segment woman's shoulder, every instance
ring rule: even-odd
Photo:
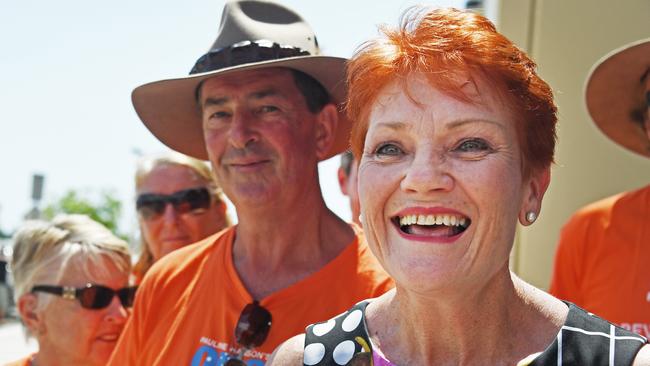
[[[371,352],[369,338],[365,322],[365,309],[369,302],[367,299],[356,304],[349,310],[326,321],[313,324],[308,326],[305,333],[290,339],[277,348],[270,360],[269,365],[316,365],[349,364],[356,357]]]
[[[560,359],[566,364],[595,365],[632,365],[637,354],[647,342],[644,337],[617,326],[593,314],[588,312],[573,304],[568,303],[569,311],[565,322],[559,331],[556,338],[551,345],[534,360],[530,365],[556,365]]]

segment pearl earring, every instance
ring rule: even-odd
[[[526,215],[526,220],[527,222],[532,224],[537,218],[537,214],[533,211],[528,211]]]

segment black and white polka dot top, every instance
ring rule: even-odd
[[[624,366],[631,365],[638,351],[648,342],[644,337],[614,325],[568,302],[569,311],[566,321],[553,342],[540,354],[534,355],[519,363],[518,366],[581,366],[585,365],[596,366]],[[394,365],[376,350],[374,353],[365,322],[365,310],[369,302],[363,300],[346,312],[328,321],[311,325],[306,328],[303,364],[309,366],[347,365],[352,366],[377,366]]]

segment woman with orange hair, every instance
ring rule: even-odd
[[[309,326],[305,335],[290,339],[276,351],[271,364],[286,365],[637,365],[650,363],[650,351],[645,338],[615,326],[571,304],[563,302],[521,280],[509,270],[509,258],[518,222],[526,227],[534,223],[541,209],[543,196],[549,184],[555,144],[556,109],[550,87],[537,75],[534,62],[479,14],[451,9],[410,9],[398,30],[383,29],[384,38],[366,43],[351,60],[348,70],[348,114],[356,123],[352,133],[352,149],[359,162],[358,178],[363,228],[372,251],[396,282],[396,288],[377,298],[357,304],[347,312],[331,320]]]

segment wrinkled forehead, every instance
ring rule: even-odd
[[[208,94],[212,94],[211,92],[226,94],[241,90],[245,90],[254,89],[263,85],[273,85],[279,88],[286,87],[294,83],[286,83],[292,80],[291,69],[278,67],[265,68],[239,71],[217,75],[203,81],[198,87],[198,100],[202,102]]]
[[[424,106],[431,102],[435,95],[446,95],[460,102],[485,108],[489,110],[509,109],[508,96],[502,83],[492,80],[482,73],[472,73],[468,71],[458,71],[448,74],[443,77],[429,73],[413,72],[404,77],[395,77],[382,88],[371,110],[380,105],[388,104],[403,95],[416,105]],[[430,93],[418,93],[417,90],[430,90]]]

